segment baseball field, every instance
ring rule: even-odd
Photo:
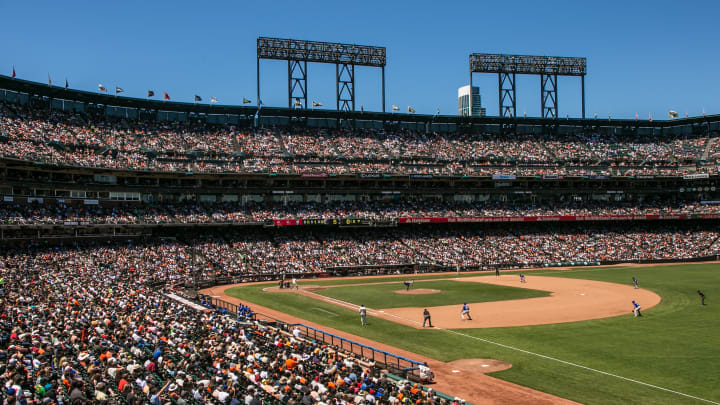
[[[540,270],[523,272],[528,282],[521,284],[517,272],[504,272],[500,278],[488,273],[416,275],[410,291],[403,284],[410,276],[301,280],[299,290],[278,290],[276,282],[210,288],[209,294],[230,296],[229,301],[249,303],[259,312],[268,311],[323,328],[421,360],[427,359],[436,372],[439,390],[455,395],[455,391],[463,393],[474,403],[483,403],[482,385],[498,382],[499,390],[520,386],[552,395],[520,401],[507,396],[507,403],[564,403],[563,399],[590,404],[683,404],[720,403],[720,337],[720,263]],[[361,327],[357,308],[360,303],[368,307],[369,326]],[[422,328],[423,308],[429,308],[435,328]],[[460,307],[465,301],[470,305],[473,321],[460,319]],[[489,369],[502,370],[485,374],[481,367],[491,364],[491,359],[507,366]],[[643,306],[642,317],[634,317],[631,311],[633,298]],[[706,305],[701,307],[698,288],[707,296]],[[632,276],[640,280],[640,289],[633,289]]]

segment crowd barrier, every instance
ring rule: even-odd
[[[335,346],[347,352],[350,352],[377,364],[393,373],[397,374],[410,379],[419,379],[419,374],[416,368],[423,363],[400,356],[329,333],[303,324],[289,324],[276,318],[260,313],[253,313],[253,320],[273,323],[277,327],[289,332],[292,328],[296,327],[300,328],[302,336],[307,339],[321,342]],[[238,306],[218,298],[201,296],[215,308],[225,309],[231,314],[236,314]]]
[[[301,334],[304,338],[336,346],[345,351],[350,352],[383,367],[392,373],[399,375],[407,379],[418,380],[419,376],[418,367],[422,362],[417,361],[366,345],[302,324],[291,324],[287,326],[292,328],[296,327],[300,328]]]

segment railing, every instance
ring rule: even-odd
[[[210,304],[213,308],[211,309],[225,309],[227,313],[234,316],[238,317],[238,305],[216,298],[198,294],[199,300],[204,298],[205,302]],[[255,320],[257,315],[253,312],[251,316],[245,319]]]
[[[361,357],[381,365],[392,373],[400,375],[407,378],[419,379],[418,366],[424,363],[417,361],[391,353],[338,336],[303,324],[290,324],[289,327],[296,327],[300,328],[301,334],[305,338],[316,341],[320,341],[337,347],[344,351],[353,353]]]

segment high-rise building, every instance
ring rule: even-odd
[[[470,86],[467,85],[462,87],[458,88],[458,116],[470,116]],[[485,109],[481,105],[481,99],[479,87],[473,85],[472,90],[472,116],[485,116]]]

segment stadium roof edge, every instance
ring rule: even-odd
[[[268,116],[331,119],[352,119],[374,121],[433,123],[439,123],[463,125],[496,125],[503,124],[526,125],[560,125],[583,126],[637,127],[668,128],[689,125],[695,125],[720,121],[720,115],[713,115],[665,120],[603,119],[560,118],[553,119],[534,117],[530,118],[506,118],[494,116],[480,117],[464,117],[452,115],[437,115],[371,112],[352,112],[316,109],[312,110],[303,110],[263,106],[259,116]],[[14,79],[8,76],[0,75],[0,90],[7,90],[55,99],[61,99],[94,104],[159,111],[188,112],[203,114],[224,114],[254,116],[258,111],[258,106],[218,105],[144,99],[118,96],[65,88],[60,86],[53,86],[21,79]]]

